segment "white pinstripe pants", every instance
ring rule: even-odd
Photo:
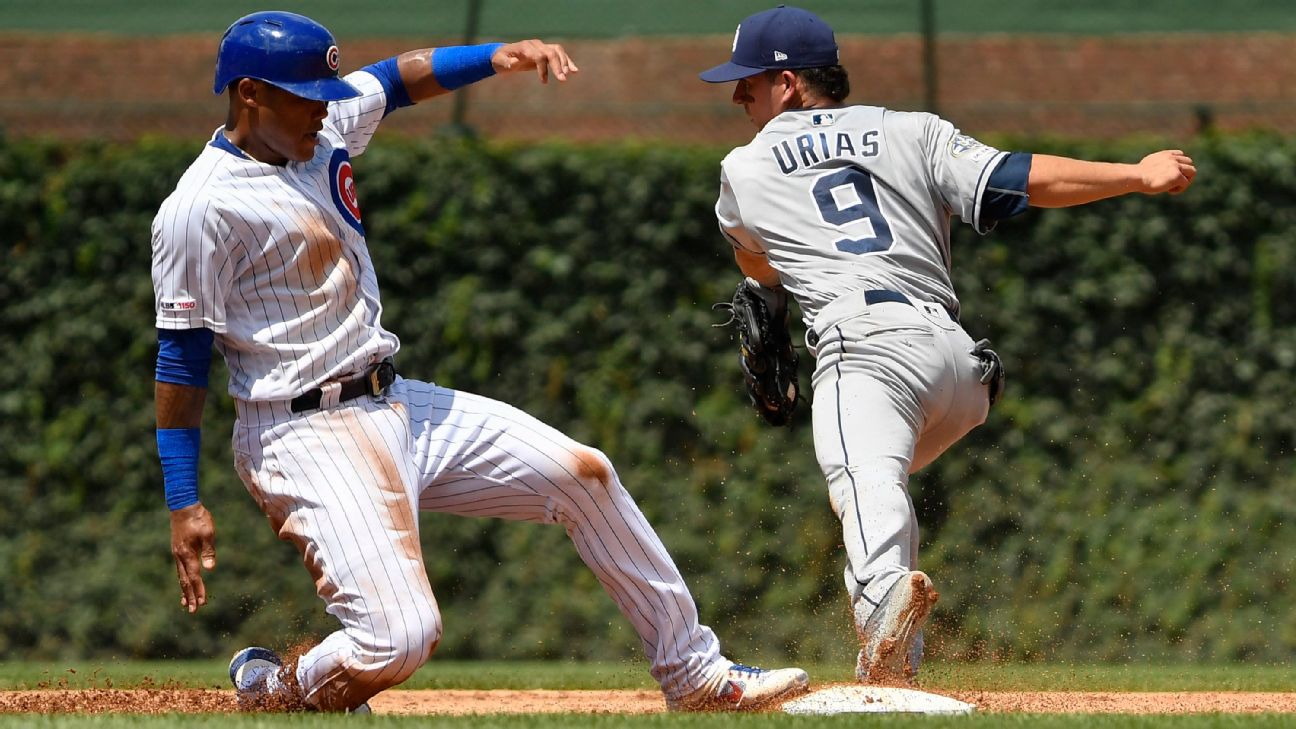
[[[639,634],[653,674],[669,698],[681,697],[706,684],[710,676],[727,667],[712,629],[699,623],[695,604],[675,564],[604,456],[506,403],[418,381],[398,379],[383,399],[363,397],[333,408],[292,415],[284,403],[240,403],[234,438],[236,466],[247,487],[281,538],[296,545],[327,609],[343,626],[301,657],[296,674],[309,703],[326,710],[355,707],[378,692],[404,681],[429,658],[442,633],[440,615],[422,560],[416,509],[563,525],[580,555]]]

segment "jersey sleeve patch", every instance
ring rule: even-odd
[[[998,150],[984,144],[972,137],[964,134],[957,134],[951,137],[949,144],[949,155],[956,159],[964,159],[974,162],[981,162],[996,154]]]
[[[195,310],[197,307],[197,301],[190,297],[179,297],[177,298],[164,298],[159,301],[158,307],[160,311],[167,312],[186,312]]]

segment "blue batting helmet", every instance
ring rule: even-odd
[[[319,101],[334,101],[358,96],[360,92],[353,86],[338,77],[339,50],[331,33],[314,20],[298,14],[279,11],[267,11],[250,14],[234,22],[225,33],[219,47],[215,74],[214,93],[221,94],[233,80],[248,78],[263,81],[301,97]]]

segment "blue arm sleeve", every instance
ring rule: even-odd
[[[155,376],[156,381],[206,388],[208,384],[208,374],[212,357],[211,350],[215,332],[206,328],[178,330],[158,329],[159,348]]]
[[[384,89],[387,102],[384,113],[384,117],[396,109],[414,105],[401,77],[396,56],[366,66],[362,69],[377,78]]]
[[[201,436],[201,428],[172,428],[156,430],[156,440],[164,481],[164,496],[169,509],[174,511],[199,503],[198,484],[198,470]]]
[[[1005,156],[992,173],[982,198],[982,217],[991,220],[1003,220],[1025,212],[1029,206],[1029,197],[1027,193],[1027,184],[1033,158],[1031,154],[1014,152]]]
[[[439,85],[448,90],[454,90],[496,74],[491,59],[494,53],[504,43],[491,43],[481,45],[444,47],[434,49],[432,56],[433,73]]]

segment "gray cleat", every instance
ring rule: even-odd
[[[921,652],[922,630],[939,596],[927,575],[920,571],[911,571],[900,577],[893,585],[878,606],[867,618],[862,627],[857,626],[861,647],[857,661],[856,678],[862,683],[893,685],[910,685],[916,675]]]

